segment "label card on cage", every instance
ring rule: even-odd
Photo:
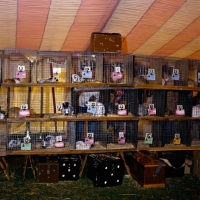
[[[155,69],[148,69],[147,80],[155,80],[155,76],[156,78],[155,73]]]
[[[125,108],[125,104],[118,104],[118,108],[117,113],[119,116],[123,116],[127,115],[127,109]]]
[[[28,108],[28,104],[22,104],[19,111],[19,116],[22,117],[30,116],[30,110]]]
[[[179,69],[173,69],[172,78],[172,80],[179,80],[180,78]]]
[[[123,75],[122,72],[112,72],[112,79],[115,81],[121,79],[122,79]]]
[[[125,144],[125,141],[124,132],[119,132],[118,143],[119,144]]]
[[[21,150],[31,150],[31,143],[21,143]]]
[[[149,104],[148,113],[148,115],[156,115],[156,108],[154,108],[154,104]]]
[[[89,66],[85,66],[84,69],[84,71],[82,71],[82,78],[92,78],[92,74],[91,67]]]
[[[198,72],[198,83],[200,83],[200,72]]]
[[[62,136],[56,136],[56,141],[58,142],[62,141]]]
[[[178,116],[185,116],[185,110],[183,109],[183,105],[177,105],[177,110],[176,108],[175,114]]]
[[[176,133],[174,137],[173,144],[175,144],[178,145],[176,144],[180,145],[181,143],[181,141],[180,134]]]
[[[61,68],[53,68],[53,73],[57,75],[61,73]]]
[[[96,112],[97,111],[96,102],[88,102],[87,108],[87,112],[90,113],[92,113],[94,115]]]
[[[56,104],[56,109],[60,111],[60,110],[64,109],[63,108],[62,104]]]
[[[87,133],[87,137],[85,139],[85,143],[88,144],[94,144],[94,133]]]
[[[147,144],[152,144],[153,142],[153,140],[152,133],[146,133],[145,139],[144,143]]]

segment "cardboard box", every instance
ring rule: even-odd
[[[93,52],[106,52],[121,53],[122,49],[122,43],[121,34],[117,33],[101,33],[93,32],[91,36],[90,43],[90,51]]]

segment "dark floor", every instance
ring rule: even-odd
[[[167,178],[165,180],[165,188],[153,188],[145,189],[129,176],[125,174],[123,179],[123,183],[119,186],[109,187],[94,187],[92,181],[87,178],[86,171],[87,169],[84,170],[82,177],[75,181],[60,181],[57,183],[39,183],[38,178],[34,180],[32,172],[30,168],[27,169],[26,178],[24,181],[23,178],[24,156],[13,156],[11,157],[6,157],[7,160],[10,166],[10,175],[11,179],[9,182],[6,178],[3,172],[4,171],[0,171],[0,199],[3,200],[47,200],[93,200],[138,200],[153,200],[157,199],[160,200],[164,199],[169,200],[196,200],[200,199],[200,179],[196,176],[192,174],[181,177]],[[37,171],[37,164],[36,169]]]

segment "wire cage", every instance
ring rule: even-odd
[[[6,126],[5,122],[0,122],[0,156],[5,156],[6,154]]]
[[[190,123],[191,129],[189,133],[190,133],[190,141],[189,139],[191,146],[200,146],[200,121],[196,120],[194,121],[187,122]]]
[[[24,49],[6,49],[4,52],[4,59],[2,71],[2,82],[7,83],[29,83],[34,82],[36,81],[34,75],[36,71],[36,67],[37,51],[28,50]]]
[[[135,57],[134,66],[134,84],[151,84],[162,85],[162,59],[160,58],[139,57]]]
[[[160,136],[161,142],[161,146],[168,147],[168,146],[177,147],[177,145],[182,146],[190,146],[191,144],[191,138],[190,134],[192,126],[191,125],[191,121],[165,121],[161,122],[158,122],[161,124],[162,122],[161,128],[162,126],[161,138]]]
[[[24,150],[49,150],[70,149],[74,149],[75,147],[75,135],[74,128],[75,130],[74,122],[60,121],[55,121],[43,122],[36,121],[32,122],[8,122],[7,125],[7,151]]]
[[[79,52],[75,52],[72,54],[71,63],[72,63],[71,70],[71,82],[74,83],[88,82],[101,83],[103,79],[102,67],[103,65],[103,54],[97,53],[87,53]]]
[[[132,84],[133,82],[133,74],[134,60],[134,56],[132,55],[117,54],[111,53],[104,53],[103,58],[103,82],[106,83],[117,83]]]
[[[70,83],[70,75],[71,57],[71,53],[67,52],[47,52],[39,51],[37,55],[37,66],[36,77],[37,83],[54,83],[58,82],[63,83]]]
[[[177,145],[182,146],[190,146],[191,142],[191,138],[190,133],[192,129],[191,122],[189,121],[158,121],[141,120],[138,124],[137,145],[137,147],[177,147]]]
[[[105,116],[110,117],[116,116],[114,117],[127,116],[137,116],[137,111],[138,107],[137,98],[138,90],[137,90],[124,87],[113,88],[115,87],[104,88],[98,87],[100,88],[96,88],[92,87],[94,88],[73,88],[72,95],[72,104],[74,108],[75,114],[79,117],[101,117]]]
[[[138,92],[138,115],[141,116],[149,115],[150,116],[164,116],[165,114],[165,91],[163,90],[155,90],[139,89]]]
[[[149,147],[160,147],[162,146],[161,139],[162,135],[163,121],[156,121],[144,120],[140,120],[138,123],[137,143],[137,145],[138,148]]]
[[[200,83],[200,64],[199,60],[188,60],[188,87],[199,87]]]
[[[30,87],[32,88],[26,87],[14,87],[12,88],[7,88],[9,89],[9,93],[8,93],[10,96],[8,104],[8,116],[9,118],[26,117],[49,117],[62,115],[66,115],[64,112],[64,106],[62,105],[67,103],[68,107],[71,105],[71,91],[69,88],[59,87]],[[68,115],[73,115],[73,110],[71,109],[72,110],[68,112]]]
[[[124,121],[126,120],[121,121],[117,120],[118,121],[102,121],[93,120],[89,121],[77,121],[76,124],[76,149],[93,149],[97,150],[104,149],[124,149],[135,148],[136,146],[137,125],[138,121],[137,120],[129,121]]]
[[[170,91],[165,91],[166,94],[165,95],[165,116],[180,116],[184,117],[184,116],[188,117],[192,117],[192,111],[194,100],[193,96],[193,92],[191,91],[172,91],[168,90]]]

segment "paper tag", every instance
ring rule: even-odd
[[[155,74],[155,70],[153,69],[148,69],[147,80],[155,80],[156,76]]]
[[[31,143],[21,143],[21,150],[31,150]]]
[[[121,69],[118,65],[116,68],[115,66],[115,72],[119,73],[120,71],[121,73]]]
[[[144,143],[147,144],[152,144],[153,142],[153,140],[152,133],[146,133],[145,139]]]
[[[62,141],[62,136],[56,136],[56,141],[58,142]]]
[[[180,78],[179,69],[173,69],[172,78],[172,80],[179,80]]]
[[[173,142],[175,144],[181,144],[181,141],[180,134],[175,134],[175,136]]]
[[[61,68],[53,68],[53,73],[57,75],[57,74],[61,73]]]
[[[125,144],[125,137],[119,137],[118,140],[118,144]]]
[[[19,116],[22,117],[30,116],[30,110],[28,109],[24,110],[20,109],[19,112]]]
[[[150,115],[156,115],[156,108],[154,108],[154,104],[149,104],[148,113]]]
[[[87,112],[90,113],[92,113],[94,115],[96,112],[96,107],[90,106],[90,104],[87,108]]]
[[[122,79],[123,75],[123,73],[121,72],[112,72],[112,78],[113,80],[117,80]]]
[[[87,133],[87,137],[85,139],[85,143],[88,144],[94,144],[94,133]]]
[[[90,71],[82,71],[82,78],[92,78],[92,72]]]
[[[26,78],[26,71],[17,71],[16,74],[16,78]]]
[[[18,65],[18,71],[23,72],[21,71],[25,71],[25,66]]]
[[[184,110],[182,105],[177,105],[177,110],[176,108],[175,114],[178,116],[185,116],[185,110]]]

